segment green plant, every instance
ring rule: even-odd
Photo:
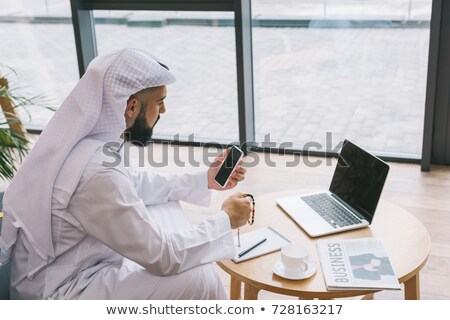
[[[0,178],[4,180],[8,180],[12,179],[20,163],[29,150],[29,136],[22,124],[22,122],[15,111],[18,107],[26,111],[29,117],[32,118],[26,107],[33,106],[43,106],[45,100],[42,96],[38,96],[30,98],[25,97],[18,92],[18,88],[7,84],[6,77],[2,77],[0,72],[0,104],[2,104],[3,112],[0,112]],[[11,68],[3,66],[12,72],[17,76],[17,73]],[[50,107],[44,107],[51,110],[56,110]]]
[[[13,178],[14,173],[17,169],[17,165],[21,162],[23,157],[25,156],[28,151],[28,140],[27,136],[24,137],[8,127],[2,127],[9,124],[5,118],[0,121],[0,142],[0,178],[9,180]]]

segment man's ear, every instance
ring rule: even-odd
[[[138,101],[136,98],[132,98],[127,101],[127,106],[125,112],[125,116],[128,118],[134,118],[137,113],[139,113],[139,108]]]

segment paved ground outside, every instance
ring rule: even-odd
[[[370,150],[380,152],[396,152],[419,155],[421,151],[427,67],[429,28],[253,28],[254,48],[256,135],[261,142],[268,133],[275,142],[290,142],[299,147],[312,140],[324,145],[326,132],[333,132],[333,145],[345,138],[351,139]],[[234,27],[169,26],[158,28],[128,27],[124,25],[98,24],[96,28],[99,53],[126,47],[143,48],[155,54],[169,66],[179,81],[169,88],[167,104],[168,112],[158,124],[155,133],[172,137],[178,132],[182,138],[194,133],[196,139],[231,142],[238,140],[238,129]],[[0,23],[2,42],[0,62],[16,69],[22,78],[14,83],[23,93],[46,95],[50,104],[59,105],[79,79],[72,25],[65,24]],[[412,11],[406,10],[407,1],[401,1],[401,8],[391,14],[416,17],[430,15],[424,1]],[[44,125],[51,116],[50,112],[32,108],[32,125]],[[274,4],[269,1],[260,1],[262,9]],[[373,17],[383,15],[382,10],[371,11]],[[328,11],[327,15],[340,13],[337,6],[334,11]],[[0,6],[1,17],[7,8]],[[261,15],[270,13],[261,9]],[[54,15],[68,11],[62,10]],[[400,1],[391,1],[399,5]]]

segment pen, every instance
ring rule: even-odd
[[[264,239],[257,243],[253,246],[246,250],[238,254],[238,257],[241,258],[241,257],[249,252],[255,248],[260,245],[268,239],[266,238],[264,238]]]
[[[238,241],[238,247],[240,247],[240,230],[238,227],[238,231],[237,229],[238,233],[237,235]]]

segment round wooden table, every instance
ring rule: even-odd
[[[431,244],[428,232],[420,221],[403,209],[389,202],[380,201],[373,221],[370,227],[355,230],[317,238],[310,238],[276,203],[276,199],[293,195],[310,193],[296,190],[267,194],[256,198],[256,208],[255,223],[251,226],[247,225],[241,228],[241,234],[265,226],[271,226],[293,242],[306,246],[309,250],[311,260],[319,261],[316,246],[316,240],[329,238],[342,239],[373,237],[382,239],[400,282],[404,284],[405,294],[405,299],[420,299],[419,272],[426,262],[430,252]],[[218,265],[231,276],[230,299],[240,299],[241,283],[244,283],[244,300],[257,299],[259,290],[263,290],[306,299],[328,299],[366,295],[370,295],[378,291],[363,291],[357,290],[327,291],[321,268],[319,263],[317,271],[312,277],[302,280],[288,280],[273,274],[272,269],[275,264],[280,258],[280,251],[266,255],[237,264],[230,260],[218,262]]]

